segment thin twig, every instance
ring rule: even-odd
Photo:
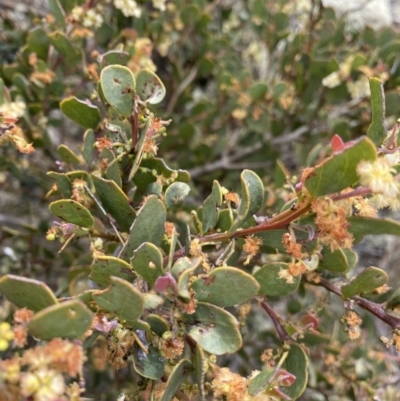
[[[400,319],[387,313],[381,305],[368,300],[359,296],[355,296],[350,298],[355,303],[362,308],[368,311],[390,326],[394,329],[400,329]],[[310,284],[324,287],[327,291],[334,293],[338,296],[345,300],[343,296],[340,288],[324,278],[320,277],[317,282],[315,282],[306,280]]]
[[[291,338],[286,331],[280,322],[280,318],[279,317],[275,312],[268,304],[265,300],[260,303],[263,308],[267,313],[271,319],[275,327],[279,337],[282,343],[288,342],[292,339]]]
[[[179,97],[185,90],[193,81],[196,77],[198,69],[198,65],[194,65],[188,74],[181,82],[171,97],[167,107],[167,112],[166,110],[167,116],[171,114]]]

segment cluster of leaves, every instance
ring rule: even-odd
[[[392,30],[346,33],[343,22],[317,2],[310,2],[305,20],[291,1],[280,1],[267,8],[264,1],[235,2],[233,10],[217,2],[187,1],[153,3],[49,0],[50,13],[27,33],[4,30],[5,42],[24,43],[11,63],[2,65],[0,87],[1,180],[29,200],[41,222],[28,225],[25,220],[4,217],[4,239],[8,262],[3,265],[0,292],[18,308],[12,316],[5,302],[1,313],[7,320],[0,324],[0,348],[5,357],[0,366],[0,399],[81,400],[81,395],[114,400],[122,389],[121,399],[204,399],[253,400],[298,399],[306,390],[308,399],[318,400],[333,393],[349,399],[380,397],[387,400],[396,389],[385,379],[396,367],[385,356],[384,347],[400,349],[400,320],[394,313],[399,304],[399,289],[389,287],[389,274],[376,266],[357,270],[357,255],[353,248],[368,234],[400,234],[399,223],[377,217],[377,208],[399,208],[399,157],[397,84],[400,68],[396,60],[399,41]],[[299,161],[288,166],[309,165],[292,178],[286,168],[296,149]],[[389,326],[387,331],[375,330],[365,312]],[[40,208],[45,186],[51,217]],[[277,149],[284,144],[289,147],[279,162]],[[269,177],[260,167],[275,166],[275,173]],[[327,146],[322,139],[334,132],[338,133]],[[18,159],[14,148],[30,155]],[[328,303],[327,294],[335,294],[337,302]],[[83,363],[89,368],[83,383]],[[394,127],[387,133],[385,120]],[[287,144],[302,137],[308,141]],[[50,242],[43,246],[40,235]],[[25,207],[18,205],[20,218]]]

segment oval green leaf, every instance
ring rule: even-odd
[[[357,216],[354,216],[346,218],[349,224],[348,232],[351,233],[354,239],[353,243],[356,244],[360,242],[364,237],[364,236],[369,234],[374,235],[379,235],[386,234],[400,236],[400,223],[389,219],[381,219],[369,217]]]
[[[232,226],[229,232],[233,232],[239,228],[251,217],[258,212],[263,205],[264,201],[264,186],[260,178],[255,173],[250,170],[244,170],[241,174],[241,200],[239,208],[237,217]]]
[[[335,153],[316,167],[313,172],[308,177],[305,182],[305,186],[310,194],[314,198],[325,195],[338,192],[357,183],[358,179],[356,168],[360,161],[374,161],[377,157],[377,152],[374,144],[368,137],[363,137],[352,146],[339,153]]]
[[[128,325],[132,324],[135,320],[139,319],[143,312],[144,308],[144,300],[142,294],[130,283],[118,277],[110,277],[110,286],[104,290],[92,292],[93,300],[103,309],[108,312],[114,313],[121,319],[126,321]]]
[[[152,195],[147,198],[145,203],[139,211],[134,222],[131,227],[129,236],[119,256],[128,261],[132,256],[134,251],[145,242],[150,242],[156,245],[160,245],[162,239],[165,231],[166,211],[165,207],[162,201],[158,199],[156,195]]]
[[[254,396],[255,395],[268,385],[276,371],[276,369],[266,366],[262,371],[252,378],[250,379],[248,389],[249,394]]]
[[[55,31],[55,32],[48,34],[48,38],[49,38],[51,43],[54,47],[60,54],[62,56],[70,62],[73,60],[78,58],[80,54],[77,48],[76,49],[68,38],[63,32],[59,31]]]
[[[286,270],[289,266],[285,263],[271,263],[263,265],[259,270],[254,273],[255,280],[256,279],[260,285],[259,293],[260,295],[275,296],[285,296],[290,294],[294,292],[298,288],[301,278],[301,274],[293,278],[293,283],[287,283],[285,278],[280,278],[278,273],[282,270]]]
[[[367,135],[378,147],[382,144],[386,137],[385,118],[385,97],[384,93],[383,84],[379,78],[373,77],[369,78],[369,82],[371,94],[371,108],[372,120],[370,125],[367,131]]]
[[[126,65],[129,60],[130,56],[128,53],[121,51],[115,50],[111,50],[101,55],[100,64],[101,62],[101,67],[103,68],[110,65]]]
[[[104,177],[109,180],[113,180],[117,185],[118,187],[122,188],[122,180],[120,167],[120,163],[115,161],[116,158],[113,152],[109,149],[106,148],[102,150],[99,156],[99,160],[107,163],[107,167],[103,173]]]
[[[189,194],[190,190],[190,186],[185,183],[179,182],[174,182],[169,186],[165,192],[164,199],[167,209],[169,209],[173,207],[182,203],[185,197]]]
[[[125,280],[129,282],[133,282],[136,277],[136,275],[129,264],[123,260],[115,257],[109,256],[98,256],[94,261],[90,267],[91,272],[89,278],[101,286],[105,287],[111,284],[110,278],[113,276],[118,277]]]
[[[37,312],[50,306],[58,303],[57,299],[51,289],[43,282],[37,280],[11,275],[6,275],[0,278],[0,292],[11,302],[21,308],[25,307],[35,312]]]
[[[134,355],[133,361],[133,365],[136,372],[143,377],[148,378],[152,380],[158,380],[163,376],[164,372],[164,366],[163,359],[161,355],[156,348],[150,345],[148,354],[146,354],[138,347]]]
[[[125,117],[128,117],[132,114],[134,105],[135,82],[135,78],[131,70],[126,67],[118,65],[111,65],[104,68],[101,72],[100,78],[103,95],[112,108]]]
[[[206,395],[205,388],[205,375],[207,371],[208,366],[206,360],[206,356],[204,352],[204,351],[199,344],[196,344],[196,350],[195,354],[194,363],[196,382],[199,388],[201,399],[202,401],[205,400]]]
[[[94,146],[96,139],[94,132],[92,129],[88,129],[84,134],[83,147],[82,154],[84,159],[88,165],[91,165],[93,161],[94,155]]]
[[[150,326],[151,330],[157,335],[161,337],[163,333],[170,330],[170,327],[168,323],[165,319],[160,316],[156,314],[149,314],[147,318],[146,317],[146,321]]]
[[[63,173],[59,173],[51,171],[46,174],[55,180],[57,185],[57,188],[63,198],[70,198],[72,194],[71,182],[67,175]]]
[[[163,257],[161,252],[158,247],[151,243],[145,242],[135,250],[133,257],[131,259],[131,264],[136,273],[142,277],[145,280],[153,285],[158,277],[164,275],[163,264]]]
[[[92,180],[96,190],[96,192],[104,208],[115,220],[118,224],[121,230],[125,232],[129,231],[135,217],[135,212],[131,206],[130,207],[129,199],[117,184],[112,180],[107,180],[97,176],[91,175]]]
[[[63,114],[79,125],[85,128],[90,128],[95,129],[101,120],[101,116],[99,108],[88,101],[84,101],[72,96],[60,101],[60,108]]]
[[[240,334],[238,321],[229,313],[223,309],[210,304],[199,302],[196,309],[195,313],[190,315],[184,315],[183,320],[187,323],[188,335],[191,337],[207,352],[217,355],[221,355],[236,352],[242,345],[242,339]]]
[[[85,207],[79,203],[73,200],[61,200],[53,202],[49,205],[50,211],[56,216],[63,220],[81,227],[90,228],[94,225],[94,219],[89,210]]]
[[[202,213],[202,220],[203,234],[208,232],[215,227],[218,221],[219,217],[219,211],[218,207],[222,205],[222,191],[220,185],[218,181],[214,180],[211,193],[206,199],[203,204]]]
[[[256,295],[260,287],[260,286],[255,278],[249,274],[239,269],[232,267],[222,267],[213,269],[209,274],[206,274],[195,280],[191,285],[191,289],[195,290],[195,298],[200,301],[210,303],[222,307],[233,306],[245,301]]]
[[[60,304],[54,305],[42,310],[36,314],[34,316],[28,325],[28,330],[33,336],[42,340],[50,340],[57,337],[71,339],[81,339],[85,333],[90,327],[92,322],[93,314],[81,301],[75,299]]]
[[[161,102],[165,96],[166,92],[165,88],[162,82],[158,76],[154,73],[147,69],[145,69],[140,71],[137,75],[136,80],[136,90],[138,95],[142,101],[152,104],[156,104]]]
[[[372,266],[365,269],[348,283],[341,287],[342,294],[344,298],[349,298],[362,293],[367,293],[372,291],[377,288],[382,286],[388,282],[388,277],[385,271]]]
[[[293,374],[296,378],[295,382],[291,386],[286,389],[286,394],[292,399],[290,400],[295,400],[301,396],[305,389],[308,381],[308,375],[307,366],[308,364],[307,357],[303,349],[297,344],[291,344],[288,356],[284,364],[287,371]]]
[[[322,258],[319,262],[319,267],[335,273],[344,273],[349,270],[348,262],[345,254],[342,249],[337,249],[332,252],[329,248],[324,246],[321,253]]]
[[[172,399],[182,383],[186,380],[193,370],[193,366],[190,360],[186,359],[182,359],[175,367],[169,377],[167,381],[166,386],[164,393],[159,401],[169,401]]]
[[[57,150],[60,157],[63,162],[70,164],[79,164],[82,162],[81,161],[77,155],[67,146],[63,144],[59,146]]]

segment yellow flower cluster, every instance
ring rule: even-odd
[[[386,158],[379,158],[373,162],[367,161],[361,161],[357,167],[357,172],[360,178],[360,184],[370,189],[374,195],[371,199],[371,203],[379,209],[389,206],[394,210],[398,210],[400,207],[400,202],[398,198],[400,191],[399,183],[394,178],[395,170]]]

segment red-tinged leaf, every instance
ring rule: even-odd
[[[284,369],[279,369],[274,376],[274,377],[273,381],[279,386],[289,386],[293,384],[296,379],[296,376],[295,376],[286,370]]]
[[[332,137],[331,142],[332,152],[337,152],[342,150],[344,146],[344,142],[343,141],[339,135],[336,134]]]
[[[318,318],[314,315],[310,314],[306,314],[300,318],[300,321],[303,326],[308,329],[312,329],[315,330],[319,327],[319,323]]]

